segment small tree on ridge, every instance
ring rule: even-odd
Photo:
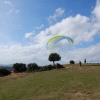
[[[49,56],[48,60],[51,61],[53,61],[53,67],[54,65],[54,61],[58,61],[62,59],[61,58],[59,54],[55,53],[51,53]]]

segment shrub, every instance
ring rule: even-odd
[[[53,68],[53,66],[51,65],[46,66],[48,67],[48,70],[52,70]]]
[[[64,66],[58,63],[57,64],[57,69],[64,68]]]
[[[45,65],[47,66],[43,66],[39,67],[39,71],[43,71],[52,70],[53,68],[53,66],[51,65]]]
[[[12,72],[9,71],[5,68],[0,68],[0,77],[3,76],[8,75]]]
[[[64,66],[58,63],[54,65],[54,69],[57,69],[64,68]]]
[[[13,63],[14,72],[25,72],[26,70],[26,64],[20,63],[15,63],[14,65]]]
[[[37,64],[35,63],[31,63],[26,66],[28,66],[27,71],[32,72],[33,71],[37,71],[39,68]]]
[[[74,60],[70,60],[69,64],[70,63],[71,64],[75,64]]]
[[[41,71],[47,71],[47,67],[46,66],[42,66],[41,69]]]

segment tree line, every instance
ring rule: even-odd
[[[59,54],[55,53],[51,53],[48,58],[48,60],[53,62],[53,65],[37,66],[39,65],[35,63],[30,63],[27,65],[23,63],[17,63],[13,64],[14,72],[23,72],[28,71],[26,72],[40,71],[45,71],[55,69],[59,69],[64,67],[58,63],[56,64],[55,65],[55,61],[57,61],[61,60],[61,58]],[[10,70],[9,72],[6,68],[0,68],[0,76],[4,76],[10,74]]]
[[[65,68],[60,64],[59,63],[55,64],[55,61],[57,61],[61,60],[61,56],[59,54],[55,53],[51,53],[48,58],[49,61],[53,62],[53,65],[49,64],[51,65],[39,66],[37,65],[39,64],[34,63],[30,63],[27,65],[23,63],[17,63],[13,64],[14,73],[15,72],[25,72],[28,71],[26,72],[40,71],[45,71],[55,69]],[[10,75],[8,74],[12,73],[5,68],[0,68],[0,76]],[[75,63],[74,60],[70,60],[69,62],[70,64],[74,64]],[[84,62],[86,63],[86,58]]]

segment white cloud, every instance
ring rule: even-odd
[[[9,14],[13,13],[18,14],[20,10],[17,10],[11,9],[6,13]]]
[[[51,50],[51,51],[46,50],[46,48],[39,47],[39,45],[38,44],[26,46],[23,46],[19,44],[18,45],[10,46],[2,46],[4,45],[0,46],[1,53],[0,62],[1,63],[14,63],[19,62],[20,64],[20,62],[28,64],[28,63],[33,62],[38,63],[36,64],[41,65],[51,64],[53,63],[48,61],[48,57],[51,52],[55,52]],[[70,60],[74,60],[77,64],[80,59],[83,62],[86,57],[88,63],[89,62],[95,62],[95,61],[99,62],[100,60],[100,56],[98,55],[100,50],[100,43],[98,43],[98,44],[90,46],[86,48],[81,48],[75,49],[68,51],[62,52],[58,50],[55,51],[59,54],[60,54],[61,58],[61,62],[60,60],[59,62],[64,64],[69,63]]]
[[[42,62],[47,60],[48,59],[44,56],[43,58],[43,55],[47,54],[46,53],[45,51],[43,54],[43,49],[39,49],[42,47],[38,47],[40,46],[36,44],[34,45],[23,46],[19,44],[10,46],[5,45],[7,46],[1,45],[0,46],[1,52],[0,63],[14,63],[18,62],[21,63],[19,62],[27,63],[34,62],[41,65],[42,64],[43,66]]]
[[[89,62],[95,61],[99,61],[100,57],[99,55],[100,49],[100,43],[95,44],[97,45],[92,45],[88,47],[82,48],[76,48],[76,45],[84,45],[93,41],[95,36],[96,36],[100,33],[98,33],[100,30],[100,22],[98,21],[99,19],[99,12],[100,10],[98,10],[100,6],[100,0],[98,0],[97,3],[97,4],[92,13],[92,17],[91,18],[77,14],[77,15],[73,17],[71,16],[62,20],[62,21],[55,24],[51,26],[45,30],[40,32],[37,36],[34,36],[34,32],[30,32],[25,34],[24,38],[31,38],[33,39],[32,43],[35,42],[35,44],[25,45],[24,46],[19,44],[18,45],[6,46],[0,46],[0,51],[1,49],[0,55],[1,55],[0,59],[0,63],[7,62],[5,63],[19,62],[23,62],[27,63],[31,62],[35,62],[40,65],[42,65],[49,64],[48,57],[51,52],[56,52],[60,54],[62,58],[63,59],[59,62],[62,63],[67,63],[72,59],[76,61],[74,62],[78,62],[79,60],[84,61],[85,57]],[[57,34],[61,34],[66,35],[70,37],[74,40],[75,44],[73,46],[69,44],[67,40],[60,42],[59,43],[55,45],[55,48],[51,50],[47,50],[46,48],[46,44],[49,38]],[[55,16],[61,15],[62,14],[59,14]],[[57,17],[53,17],[55,18]],[[70,48],[70,52],[69,50]]]
[[[20,10],[16,10],[15,13],[18,14]]]
[[[32,32],[28,32],[30,33],[26,33],[24,37],[25,38],[29,38],[34,37],[32,36],[36,33]]]
[[[56,20],[56,18],[62,16],[65,11],[65,10],[61,8],[57,8],[59,9],[56,9],[54,15],[50,16],[49,16],[48,20],[51,24],[52,22],[52,20]]]
[[[37,27],[36,28],[36,29],[40,29],[45,25],[42,24],[41,26]]]
[[[17,10],[11,9],[6,13],[8,14],[13,13],[18,14],[20,10]]]
[[[4,3],[10,6],[10,10],[6,13],[8,14],[13,13],[18,14],[20,10],[16,10],[14,5],[9,1],[4,1]]]
[[[6,13],[9,14],[13,12],[12,8],[11,10],[10,10]]]
[[[91,62],[95,61],[100,62],[100,56],[98,55],[99,53],[100,47],[100,43],[98,43],[98,44],[90,46],[86,48],[82,48],[74,49],[69,51],[63,52],[61,54],[63,62],[63,63],[67,63],[65,62],[69,63],[70,60],[74,60],[77,64],[78,63],[80,59],[83,63],[85,58],[87,59],[87,62]],[[66,57],[65,55],[66,53]]]
[[[94,37],[98,35],[98,33],[100,30],[100,25],[97,21],[98,18],[97,17],[91,18],[78,14],[74,17],[71,16],[67,18],[62,20],[61,22],[57,23],[54,25],[53,25],[45,30],[41,32],[35,37],[34,38],[35,41],[37,41],[38,45],[41,45],[41,47],[45,47],[47,40],[52,36],[59,34],[61,34],[69,36],[73,39],[74,39],[75,45],[80,45],[81,43],[81,45],[89,42],[89,43],[93,41],[94,41]],[[75,50],[66,52],[63,52],[63,56],[65,59],[68,58],[67,60],[73,59],[77,60],[78,58],[78,60],[82,59],[81,60],[87,57],[90,60],[88,61],[99,60],[97,59],[98,57],[99,51],[95,51],[95,50],[100,44],[96,44],[98,45],[91,46],[87,48],[78,49],[76,48]],[[58,50],[58,51],[60,55],[61,51],[60,52],[59,49],[61,50],[62,45],[63,46],[67,48],[69,47],[68,42],[63,41],[59,43],[57,43],[59,44],[55,46],[58,47],[53,50]],[[64,56],[66,53],[66,57],[65,58]],[[69,55],[67,56],[67,53],[71,55]],[[93,17],[95,14],[94,12]],[[97,49],[100,50],[100,48]],[[92,51],[92,52],[90,51],[91,49]],[[79,53],[80,51],[80,55]],[[96,55],[98,56],[95,56]],[[64,62],[64,59],[63,60]]]
[[[92,12],[97,20],[98,21],[100,21],[100,0],[97,0],[96,6]]]
[[[13,5],[10,1],[4,1],[4,3],[10,6],[14,6]]]
[[[91,41],[93,40],[93,36],[97,33],[95,32],[96,28],[95,30],[96,26],[95,28],[90,28],[94,26],[90,23],[90,19],[89,18],[85,16],[82,16],[79,14],[74,17],[70,17],[62,20],[61,22],[57,23],[54,25],[48,28],[44,31],[40,32],[39,36],[38,34],[36,38],[39,38],[35,40],[39,40],[38,39],[42,41],[43,37],[45,37],[49,38],[49,37],[54,35],[61,34],[66,35],[71,37],[75,40],[75,44],[77,44],[81,42],[86,42]]]

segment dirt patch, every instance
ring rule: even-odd
[[[1,79],[5,79],[14,78],[23,78],[28,74],[24,72],[22,73],[17,73],[11,72],[11,74],[3,77],[0,77]]]
[[[67,66],[64,68],[68,69],[73,67],[72,66]]]

